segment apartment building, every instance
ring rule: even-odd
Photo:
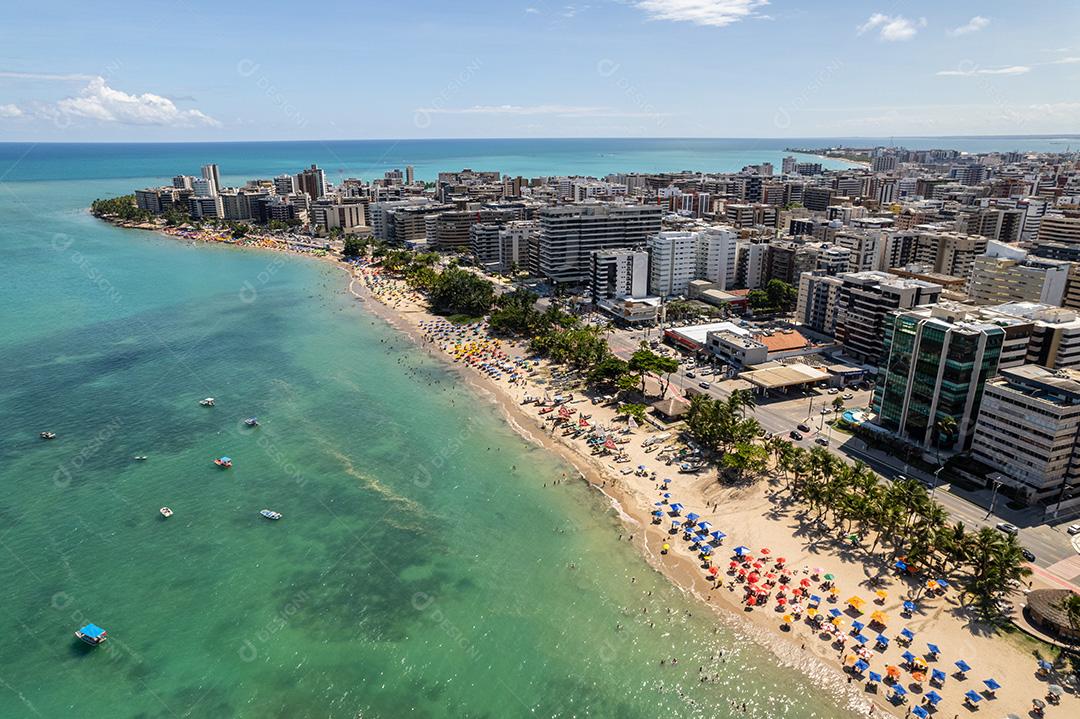
[[[649,238],[660,232],[662,210],[659,206],[590,202],[576,204],[546,207],[538,212],[539,225],[537,255],[537,269],[541,275],[557,282],[568,283],[581,283],[588,280],[592,253],[604,249],[644,246]]]
[[[883,349],[885,318],[890,312],[935,303],[939,298],[943,287],[920,280],[904,279],[884,272],[871,271],[842,274],[836,314],[836,339],[843,344],[845,352],[862,362],[872,365],[877,365]]]

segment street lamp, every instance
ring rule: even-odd
[[[936,490],[939,484],[939,475],[946,465],[942,464],[933,472],[934,480],[929,498],[933,499],[936,493]]]
[[[994,486],[993,491],[990,507],[985,517],[987,519],[989,519],[993,513],[995,507],[998,491],[1002,483],[1000,480],[994,479],[992,481]]]

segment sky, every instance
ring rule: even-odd
[[[593,0],[572,4],[545,0],[440,2],[423,0],[226,3],[183,0],[129,2],[9,2],[0,31],[0,141],[211,141],[301,139],[552,137],[815,137],[1080,133],[1080,3],[1075,0],[851,2],[840,0]]]

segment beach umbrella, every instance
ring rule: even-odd
[[[944,579],[938,579],[936,581],[940,588],[945,589],[949,588],[950,584]]]
[[[916,606],[914,602],[908,600],[903,602],[903,606],[904,610],[910,613],[916,611]]]
[[[930,716],[927,710],[921,706],[916,705],[912,709],[912,715],[920,719],[926,719]]]
[[[967,700],[973,704],[977,704],[978,702],[982,701],[983,697],[974,690],[968,690],[964,695]]]
[[[759,570],[763,568],[763,564],[760,562],[754,562],[752,566],[753,566],[754,569],[758,569]]]
[[[817,567],[812,570],[811,576],[815,577],[821,574],[824,570],[819,567]]]
[[[853,596],[848,599],[846,603],[857,609],[866,603],[861,597]]]
[[[776,563],[777,565],[781,565],[786,564],[786,559],[782,557],[780,557],[776,559]]]
[[[842,615],[842,613],[839,609],[833,608],[829,610],[829,614],[833,617],[838,617]]]
[[[882,599],[886,599],[888,595],[887,591],[883,589],[878,589],[875,593],[878,598]]]
[[[663,551],[667,551],[670,549],[670,545],[666,543],[664,545],[663,543],[662,549]]]
[[[792,594],[795,596],[800,596],[804,593],[802,589],[797,587],[792,590]]]
[[[656,510],[652,512],[652,515],[658,517],[662,517],[664,513],[660,510]]]
[[[834,586],[829,589],[830,594],[835,596],[835,595],[839,594],[839,589]]]
[[[834,575],[830,573],[824,575],[824,579],[827,581],[833,581],[834,577]]]
[[[938,583],[934,580],[927,580],[926,585],[927,589],[933,590],[938,588]]]
[[[747,599],[746,604],[748,606],[754,606],[756,603],[756,598],[752,596]]]
[[[759,552],[759,554],[766,556],[767,556],[772,553],[770,552],[772,551],[767,548],[762,548]]]
[[[680,513],[683,509],[683,504],[676,503],[671,505],[671,509],[676,515]]]
[[[920,684],[925,681],[926,677],[924,672],[914,671],[916,672],[912,672],[912,678],[915,682]]]
[[[852,654],[850,655],[846,655],[844,659],[845,664],[854,664],[858,659],[857,655]]]
[[[709,568],[709,573],[714,576],[718,574],[719,570],[717,567],[714,566]]]
[[[834,626],[839,627],[843,625],[843,619],[839,617],[836,617],[831,620],[831,622]]]
[[[700,516],[700,515],[691,512],[686,515],[687,520],[691,524],[696,523]],[[639,468],[644,469],[644,466]]]
[[[901,674],[900,668],[892,665],[886,666],[886,674],[890,677],[894,678],[898,678]]]
[[[807,615],[812,618],[816,616],[818,613],[817,609],[810,607],[807,611]]]
[[[1053,669],[1053,664],[1045,660],[1039,659],[1038,664],[1039,668],[1045,671],[1049,671]]]
[[[743,577],[745,577],[747,573],[745,569],[740,567],[738,570],[738,576],[742,578]]]
[[[814,603],[818,604],[822,601],[820,597],[816,595],[811,595],[810,597],[810,601]]]
[[[778,593],[782,594],[787,592],[789,589],[788,585],[784,584],[780,584],[777,588]]]
[[[741,557],[745,554],[750,551],[748,547],[742,546],[738,546],[733,550],[736,555]]]
[[[880,683],[882,680],[882,674],[872,671],[868,673],[868,679],[870,683]]]
[[[944,683],[946,679],[946,673],[942,670],[936,668],[932,670],[931,675],[932,681],[940,683]]]
[[[856,670],[860,673],[864,672],[869,668],[869,664],[864,660],[860,659],[859,661],[855,663],[854,668]]]
[[[1060,685],[1054,684],[1050,684],[1047,688],[1048,694],[1059,697],[1063,694],[1063,689]]]
[[[733,570],[737,568],[739,563],[733,560],[729,562],[729,569]]]
[[[971,668],[964,659],[959,659],[954,663],[960,672],[961,673],[965,673],[970,672]]]
[[[944,698],[935,691],[931,690],[925,695],[925,699],[935,706]]]
[[[875,639],[876,643],[883,646],[883,647],[887,647],[889,643],[890,639],[886,636],[882,634],[878,634]]]
[[[905,696],[908,692],[902,685],[898,684],[893,687],[893,691],[895,695],[900,696]]]
[[[800,582],[800,586],[806,588],[810,587],[811,583],[809,579],[805,578],[803,578]]]
[[[905,651],[902,655],[902,657],[906,662],[911,663],[915,660],[916,656],[909,651]]]
[[[864,629],[865,625],[861,622],[857,621],[854,621],[852,626],[856,632],[860,632]]]
[[[915,635],[910,629],[906,628],[901,630],[900,635],[909,642],[913,640]]]
[[[679,528],[680,524],[678,521],[673,521],[672,524],[672,529],[674,530]]]
[[[663,493],[662,496],[663,499],[670,499],[672,495],[670,494],[672,493]]]
[[[902,571],[907,570],[908,566],[905,562],[901,560],[896,562],[894,566],[898,569]]]
[[[783,621],[788,624],[792,623],[793,622],[793,618],[791,614],[787,614],[783,615]]]
[[[860,644],[864,645],[870,640],[866,636],[861,633],[859,633],[855,636],[855,640]]]
[[[932,643],[927,643],[927,647],[929,652],[935,656],[940,655],[941,651],[937,645]]]
[[[982,681],[986,686],[990,692],[995,692],[1002,687],[996,680],[992,678],[989,678]]]
[[[752,584],[756,584],[760,579],[759,575],[755,572],[749,574],[747,578],[748,583]]]
[[[727,535],[720,531],[714,531],[709,534],[711,535],[715,541],[722,542],[722,540],[726,538]]]
[[[872,622],[875,622],[883,625],[886,624],[887,616],[883,612],[879,611],[872,612],[871,618]]]
[[[787,599],[783,597],[779,597],[777,601],[778,605],[783,606],[787,603]]]

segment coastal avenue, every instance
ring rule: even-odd
[[[1007,521],[1019,526],[1021,543],[1035,554],[1037,571],[1044,577],[1052,577],[1059,585],[1064,578],[1046,572],[1045,568],[1077,555],[1063,528],[1047,526],[1029,512],[1025,514],[1009,510],[1001,500],[997,502],[994,515],[987,517],[987,508],[956,494],[947,484],[938,487],[933,496],[955,519],[974,529]],[[804,438],[796,443],[808,448],[821,445],[815,443],[820,422],[819,408],[830,404],[832,399],[829,395],[813,396],[812,414],[808,421],[802,408],[810,404],[808,397],[794,412],[792,402],[755,405],[753,416],[766,431],[785,437],[801,422],[808,423],[812,431],[804,434]],[[862,441],[849,435],[833,432],[828,450],[848,463],[861,460],[889,481],[900,474],[919,479],[932,486],[933,477],[879,451],[869,450]],[[684,397],[688,388],[719,398],[729,394],[718,387],[719,378],[701,369],[694,378],[686,377],[684,368],[671,376],[671,387],[679,397]],[[662,330],[653,329],[645,332],[615,331],[607,337],[613,353],[627,360],[643,341],[662,338]],[[699,385],[703,380],[713,385],[707,390],[702,389]]]

